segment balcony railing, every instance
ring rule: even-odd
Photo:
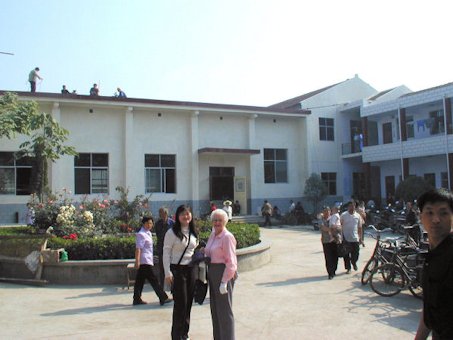
[[[347,155],[356,153],[360,153],[362,151],[362,147],[363,147],[360,142],[361,141],[357,141],[353,143],[343,143],[342,146],[342,155]]]

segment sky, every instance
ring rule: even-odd
[[[453,81],[452,26],[453,1],[449,0],[310,0],[95,0],[0,0],[0,51],[13,54],[0,54],[0,90],[29,91],[28,74],[34,67],[39,67],[43,80],[37,84],[37,91],[59,93],[63,84],[80,94],[87,94],[93,83],[98,83],[101,95],[112,96],[120,86],[129,97],[153,99],[261,106],[267,106],[358,76],[379,91],[403,85],[417,91]]]

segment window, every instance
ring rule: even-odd
[[[13,195],[30,195],[31,191],[30,184],[31,180],[32,162],[32,158],[28,157],[16,158],[15,152],[0,152],[0,194]]]
[[[156,154],[145,154],[145,192],[148,193],[158,192],[167,193],[176,193],[176,155]]]
[[[74,158],[75,178],[75,194],[89,194],[108,193],[108,186],[109,182],[108,175],[108,153],[81,153]]]
[[[414,138],[414,121],[413,116],[407,116],[406,119],[406,135],[407,139],[412,138]]]
[[[336,185],[336,173],[321,173],[321,178],[328,190],[328,195],[335,195],[337,194]]]
[[[287,149],[264,149],[264,177],[265,183],[287,183]]]
[[[444,127],[444,114],[443,110],[439,110],[437,111],[433,111],[429,113],[430,118],[428,119],[427,123],[427,127],[430,128],[430,134],[433,135],[443,133],[445,132]]]
[[[319,121],[319,128],[320,140],[329,141],[334,141],[334,119],[330,118],[321,118],[320,116]]]

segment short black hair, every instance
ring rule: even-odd
[[[446,202],[449,206],[451,211],[453,212],[453,194],[449,191],[446,189],[441,188],[439,189],[432,189],[422,194],[417,200],[417,205],[421,212],[427,203],[429,203]]]
[[[153,217],[151,216],[144,216],[142,219],[142,224],[145,224],[146,223],[150,220],[154,223]]]

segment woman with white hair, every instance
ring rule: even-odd
[[[210,302],[214,340],[231,340],[235,339],[234,323],[234,317],[232,309],[232,294],[237,271],[236,240],[233,234],[226,229],[226,225],[228,221],[228,214],[222,209],[216,209],[211,214],[211,218],[213,229],[205,248],[205,255],[211,258],[208,270],[208,275],[210,294]]]

